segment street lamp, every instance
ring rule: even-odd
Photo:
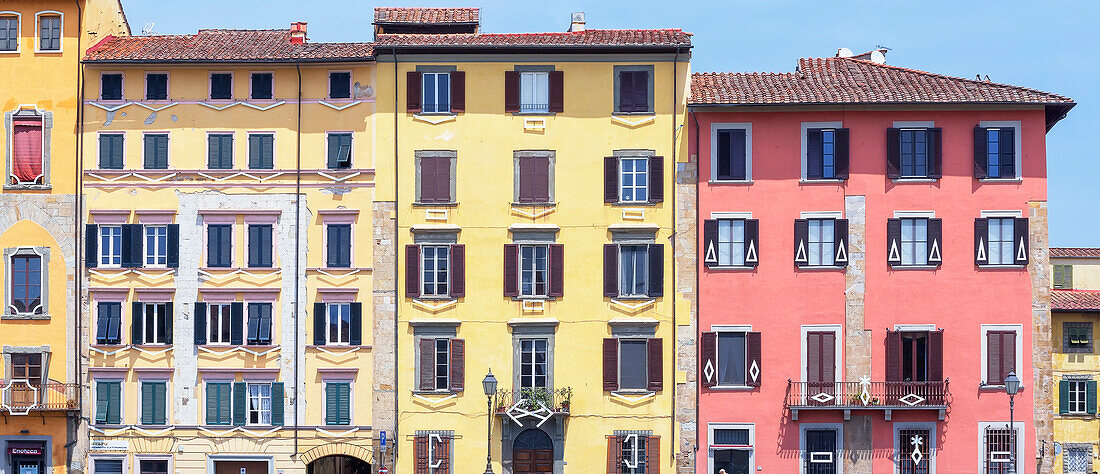
[[[1010,398],[1010,423],[1009,427],[1010,435],[1010,457],[1012,468],[1012,472],[1016,472],[1017,468],[1016,461],[1016,439],[1014,425],[1014,397],[1018,392],[1020,385],[1020,380],[1013,371],[1008,374],[1004,380],[1005,390]]]
[[[497,379],[492,375],[491,368],[482,382],[484,392],[487,398],[487,409],[488,413],[487,432],[487,447],[486,468],[483,474],[493,474],[491,463],[491,437],[492,415],[492,405],[493,397],[496,393],[497,389]]]

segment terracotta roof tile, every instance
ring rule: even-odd
[[[173,35],[108,37],[88,50],[84,60],[91,62],[262,62],[360,60],[373,59],[373,49],[371,43],[316,43],[290,44],[290,29],[256,30],[204,29],[192,35]]]
[[[1083,247],[1052,247],[1050,250],[1050,257],[1062,257],[1095,258],[1100,258],[1100,248],[1092,247],[1093,248]]]
[[[1028,88],[960,78],[882,64],[860,59],[835,57],[801,59],[795,73],[693,73],[690,104],[770,104],[845,103],[995,103],[1074,104],[1069,98]]]
[[[374,23],[407,23],[427,25],[436,24],[473,23],[479,23],[480,17],[480,12],[478,8],[374,8]]]
[[[1100,291],[1082,290],[1052,290],[1052,310],[1062,312],[1100,312]]]
[[[418,46],[503,47],[526,46],[534,47],[545,46],[567,46],[572,47],[595,46],[691,46],[691,34],[678,29],[628,29],[624,30],[602,29],[587,29],[579,32],[515,33],[424,34],[380,34],[376,36],[376,45],[381,46]]]

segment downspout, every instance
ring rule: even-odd
[[[78,100],[76,120],[77,124],[76,157],[74,200],[74,239],[76,244],[74,248],[77,273],[74,277],[75,283],[75,318],[74,345],[72,350],[75,354],[74,361],[75,376],[77,384],[77,405],[81,410],[75,420],[75,434],[68,444],[76,443],[83,432],[82,426],[83,414],[83,396],[84,384],[81,359],[83,354],[81,333],[83,329],[82,318],[83,291],[82,278],[84,273],[83,250],[84,240],[80,238],[83,218],[82,214],[83,166],[83,145],[84,71],[81,59],[82,54],[83,12],[80,0],[73,0],[78,12],[77,43],[77,90]],[[70,467],[75,464],[74,454],[71,448],[67,450]],[[83,458],[79,465],[83,465]]]
[[[295,320],[294,349],[294,385],[295,389],[294,404],[294,446],[293,457],[297,458],[299,454],[299,408],[302,389],[299,383],[299,358],[300,337],[299,324],[301,311],[299,286],[300,288],[300,279],[301,214],[301,130],[302,108],[302,81],[300,63],[295,63],[297,75],[296,143],[295,204],[295,217],[294,226],[295,230],[294,273],[294,316]]]
[[[672,174],[673,180],[672,195],[670,200],[672,204],[672,213],[671,222],[673,231],[670,241],[673,259],[672,260],[672,305],[673,335],[672,340],[676,342],[677,322],[677,295],[676,285],[677,265],[676,253],[677,221],[677,196],[676,187],[678,180],[676,175],[677,163],[677,143],[676,138],[677,130],[678,96],[677,92],[678,76],[678,63],[679,49],[677,48],[674,58],[673,67],[672,98],[672,126],[671,141],[673,170]],[[672,408],[672,431],[670,435],[670,440],[676,440],[679,429],[676,414],[676,397],[674,388],[671,402]],[[673,387],[675,387],[676,375],[678,368],[676,363],[678,350],[678,344],[673,344],[672,362],[673,376]],[[672,448],[671,458],[676,466],[676,457],[679,446],[675,443],[668,443]]]
[[[698,191],[701,168],[699,133],[699,126],[697,118],[693,109],[690,113],[694,126],[694,140],[696,147],[696,164],[697,168],[695,184],[696,190],[695,218],[694,223],[697,226],[700,216]],[[696,427],[696,442],[693,450],[697,453],[699,447],[698,440],[700,436],[700,430],[699,423],[701,394],[697,382],[696,393],[695,413]],[[696,321],[699,321],[698,314],[701,305],[700,270],[696,262],[695,280],[696,312],[697,316]],[[696,332],[693,336],[699,338],[700,330],[697,323]],[[697,365],[696,370],[698,371],[699,362],[697,359]],[[699,240],[697,234],[696,239],[697,244]],[[696,344],[696,350],[698,350],[698,344]],[[698,373],[697,371],[696,378],[698,380]],[[689,157],[690,155],[690,146],[689,148]]]
[[[394,81],[393,94],[393,114],[394,182],[394,233],[393,237],[395,257],[394,262],[395,289],[394,300],[394,356],[396,362],[398,349],[401,345],[397,344],[399,335],[398,326],[398,313],[399,307],[396,286],[400,280],[397,278],[399,266],[396,260],[400,254],[398,242],[400,213],[397,208],[399,202],[399,172],[398,95],[398,59],[396,46],[392,49],[393,59],[393,77]],[[400,418],[398,408],[399,400],[398,393],[400,370],[394,370],[394,422],[392,466],[390,471],[396,471],[398,450],[398,426]]]

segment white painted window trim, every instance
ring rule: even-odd
[[[844,374],[842,370],[843,352],[844,343],[843,336],[843,326],[840,324],[829,324],[827,325],[802,325],[800,329],[800,361],[801,381],[805,382],[807,379],[807,353],[808,355],[807,340],[808,332],[834,332],[835,336],[834,353],[834,374],[837,382],[844,382]]]
[[[843,219],[843,211],[804,211],[800,213],[800,219]]]
[[[740,211],[715,211],[710,214],[710,219],[752,219],[752,212]]]
[[[350,345],[350,327],[349,330],[349,342],[332,341],[333,334],[330,331],[331,326],[330,321],[330,309],[334,306],[347,306],[349,318],[350,319],[351,306],[352,302],[330,302],[325,304],[325,338],[327,346],[346,346]],[[338,337],[341,335],[338,329],[336,336]]]
[[[710,181],[713,183],[751,183],[753,179],[752,174],[752,123],[727,123],[712,123],[710,137]],[[720,129],[740,129],[745,130],[746,141],[745,145],[746,153],[745,165],[746,167],[744,180],[729,180],[725,179],[719,180],[717,176],[717,134]]]
[[[44,54],[59,54],[64,52],[65,26],[64,12],[51,10],[37,12],[35,15],[35,29],[34,33],[35,43],[35,53]],[[54,50],[45,50],[41,49],[41,26],[40,22],[42,16],[55,16],[59,16],[59,34],[58,49]],[[19,27],[22,27],[21,22]]]
[[[121,236],[121,227],[127,224],[124,223],[118,224],[101,224],[96,226],[97,252],[97,263],[96,267],[101,268],[121,268],[122,247]],[[117,228],[120,230],[119,237],[119,248],[110,250],[117,250],[120,260],[120,264],[115,264],[111,263],[107,264],[103,263],[103,257],[107,255],[105,253],[108,249],[103,244],[103,230],[108,227],[113,228]]]
[[[755,469],[755,423],[734,423],[712,422],[707,424],[707,438],[708,442],[707,457],[708,464],[706,472],[713,472],[714,468],[714,452],[719,449],[724,450],[741,450],[749,452],[749,462],[750,468]],[[750,448],[717,448],[713,446],[714,432],[719,429],[747,429],[749,433],[749,444]]]
[[[800,135],[801,145],[801,150],[800,154],[801,160],[801,173],[800,177],[801,181],[818,182],[839,182],[843,180],[834,178],[822,179],[808,179],[808,130],[813,129],[839,129],[843,128],[843,121],[832,121],[830,122],[802,122]]]
[[[215,327],[214,322],[214,314],[213,307],[218,306],[228,306],[230,309],[230,314],[226,317],[230,317],[230,326],[232,326],[232,307],[233,302],[206,302],[207,306],[206,313],[206,328],[207,332],[206,337],[206,345],[215,346],[228,346],[232,345],[232,327],[230,330],[230,336],[226,341],[213,342],[209,334],[212,327]],[[218,331],[220,336],[220,325],[217,325]]]
[[[1026,445],[1027,436],[1025,422],[1019,421],[1015,421],[1012,426],[1015,433],[1017,470],[1017,474],[1025,474],[1029,472],[1028,467],[1029,461],[1025,454],[1024,446]],[[997,422],[978,422],[978,447],[979,451],[977,472],[982,472],[987,454],[985,444],[985,430],[989,427],[1000,427],[1007,428],[1009,424],[1006,420]]]
[[[89,457],[92,462],[90,466],[90,472],[94,473],[96,465],[99,461],[120,461],[122,465],[122,474],[127,474],[131,472],[130,467],[125,454],[90,454]]]
[[[1014,142],[1015,178],[986,178],[980,180],[993,182],[1004,181],[1021,181],[1023,177],[1022,170],[1022,121],[979,121],[979,128],[1014,128]]]
[[[1017,372],[1016,376],[1021,379],[1020,388],[1026,388],[1025,377],[1019,372],[1023,367],[1023,326],[1020,324],[982,324],[980,333],[981,337],[980,345],[981,349],[980,368],[981,370],[980,375],[981,387],[995,387],[999,386],[987,385],[988,363],[987,347],[988,341],[987,335],[989,331],[1012,331],[1016,332],[1015,343],[1015,360],[1014,365]]]
[[[1059,382],[1066,382],[1070,384],[1085,384],[1082,389],[1081,395],[1087,398],[1087,383],[1091,380],[1087,378],[1073,379],[1064,377],[1059,380]],[[1074,403],[1068,400],[1068,393],[1067,395],[1067,414],[1072,415],[1087,415],[1087,402],[1079,402],[1086,407],[1082,410],[1074,410]],[[1073,387],[1068,388],[1071,392],[1076,391]]]
[[[926,129],[935,127],[935,121],[894,121],[891,128],[908,129]]]
[[[752,332],[752,325],[712,325],[710,329],[711,332]]]
[[[844,470],[844,464],[843,459],[844,453],[844,449],[843,445],[844,435],[843,431],[844,427],[843,423],[801,423],[799,426],[799,449],[798,454],[799,474],[805,473],[805,464],[803,461],[803,457],[806,447],[806,430],[829,429],[834,429],[837,433],[837,453],[834,459],[837,468],[835,473],[843,474]]]
[[[250,402],[252,398],[251,386],[256,386],[260,387],[267,386],[267,390],[266,397],[269,401],[268,415],[269,421],[273,421],[273,413],[275,402],[273,395],[272,385],[273,381],[254,381],[244,380],[245,386],[245,426],[273,426],[271,422],[265,424],[261,422],[255,423],[251,423],[251,413]],[[262,399],[265,399],[262,388],[258,391],[261,402],[258,412],[262,421],[263,416]]]
[[[176,472],[174,468],[174,460],[172,454],[155,454],[135,453],[133,463],[135,463],[131,472],[139,473],[143,472],[141,469],[141,461],[147,460],[152,461],[167,461],[167,472]]]
[[[549,114],[549,71],[517,71],[520,77],[520,113],[543,114]],[[546,104],[526,104],[529,105],[546,105],[546,109],[532,110],[524,111],[524,93],[526,89],[524,86],[523,76],[528,76],[537,77],[542,76],[546,78],[546,86],[543,91],[547,98]],[[536,90],[534,95],[538,97],[538,91]]]
[[[711,331],[717,333],[746,333],[746,349],[745,360],[748,356],[747,351],[747,333],[752,331],[752,325],[711,325]],[[748,380],[748,374],[746,374],[746,383],[739,385],[727,385],[717,384],[710,389],[714,390],[746,389],[751,387],[747,384]],[[716,358],[716,371],[717,369],[718,362]],[[716,347],[718,342],[716,333]]]
[[[143,93],[141,97],[141,101],[170,101],[172,97],[171,90],[171,73],[167,70],[159,70],[157,71],[146,71],[143,76]],[[157,75],[162,74],[166,76],[166,99],[148,99],[148,77],[155,74]]]
[[[0,17],[15,17],[17,23],[17,27],[16,31],[19,36],[16,42],[16,49],[8,51],[0,51],[0,54],[18,54],[21,52],[22,38],[21,34],[23,25],[22,24],[22,14],[15,11],[0,11]]]
[[[120,99],[116,100],[110,100],[107,102],[122,102],[126,100],[126,84],[125,82],[126,78],[125,71],[119,70],[112,71],[100,71],[99,88],[99,100],[104,102],[103,95],[103,77],[106,75],[118,75],[122,76],[121,83],[121,92]]]
[[[1023,218],[1023,212],[1019,210],[982,210],[980,214],[982,218]]]
[[[452,112],[453,96],[453,91],[451,77],[451,73],[456,71],[421,71],[421,96],[420,105],[422,114],[435,115],[456,115]],[[437,110],[429,111],[425,109],[427,92],[426,86],[427,81],[422,79],[423,77],[430,74],[436,76],[434,79],[436,87],[435,95]],[[441,76],[446,76],[448,95],[448,104],[440,110],[439,106],[438,87],[438,82]]]
[[[617,177],[618,183],[617,187],[618,191],[618,198],[617,203],[625,203],[643,205],[650,202],[651,186],[650,178],[651,176],[651,171],[649,167],[651,155],[625,155],[616,157],[618,166]],[[623,199],[625,185],[623,179],[624,175],[623,160],[640,160],[644,162],[646,169],[644,173],[637,172],[637,170],[631,172],[634,176],[644,174],[647,184],[640,186],[632,184],[631,189],[636,192],[639,189],[645,189],[646,200],[638,200],[634,199],[630,200]]]
[[[425,243],[419,245],[418,266],[420,291],[418,292],[422,298],[451,299],[453,278],[453,270],[449,263],[452,258],[453,244],[445,243]],[[448,264],[445,272],[440,272],[438,264],[433,271],[437,277],[435,281],[437,288],[439,283],[438,276],[443,273],[446,279],[447,291],[443,293],[433,292],[430,294],[426,291],[425,264],[426,255],[425,257],[424,247],[446,247]],[[436,256],[435,260],[440,260]]]
[[[171,313],[167,307],[168,302],[142,302],[142,312],[140,316],[142,323],[142,341],[141,345],[158,346],[171,346],[167,342],[167,333],[164,327],[158,327],[156,323],[157,319],[154,311],[153,317],[151,321],[147,320],[148,316],[146,309],[152,306],[163,305],[165,309],[165,315],[166,321],[174,321],[174,307]],[[160,341],[154,342],[145,339],[145,332],[148,327],[153,327],[153,334],[155,339],[160,334]],[[175,323],[166,323],[170,325]]]
[[[896,210],[893,214],[893,218],[901,219],[906,218],[935,218],[935,211],[929,210]]]
[[[168,268],[167,261],[168,246],[167,245],[169,224],[147,224],[142,226],[143,253],[142,258],[141,267],[146,268]],[[148,263],[150,257],[158,258],[162,255],[155,255],[156,249],[152,249],[148,244],[149,235],[148,232],[151,228],[164,228],[165,252],[163,256],[165,260],[165,264],[153,263]]]
[[[330,377],[322,376],[321,415],[321,426],[355,426],[355,407],[354,398],[356,393],[354,378],[346,375],[333,375]],[[329,425],[327,418],[327,383],[345,383],[349,384],[349,425],[341,425],[337,424]]]
[[[930,439],[926,440],[924,451],[921,452],[928,458],[929,474],[936,474],[937,433],[938,429],[937,423],[933,422],[893,422],[894,462],[894,473],[899,474],[901,459],[899,458],[901,447],[899,437],[901,430],[908,429],[919,429],[928,430],[930,434]]]
[[[120,399],[119,416],[119,424],[126,425],[126,403],[125,392],[126,382],[122,376],[105,376],[103,377],[95,377],[94,380],[96,385],[91,387],[96,397],[93,397],[92,418],[90,424],[94,426],[98,425],[96,421],[98,413],[98,383],[105,382],[109,383],[118,382],[120,388],[119,401]],[[138,396],[140,403],[140,391],[139,389]],[[113,426],[109,423],[104,426]],[[140,413],[140,408],[137,413]]]

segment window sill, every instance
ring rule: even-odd
[[[753,271],[758,267],[752,266],[725,266],[713,265],[715,266],[704,267],[708,270],[713,271],[724,271],[728,272],[737,271]]]
[[[907,271],[908,270],[935,270],[939,269],[939,265],[891,265],[891,270]]]
[[[459,203],[455,201],[450,202],[442,202],[438,203],[428,202],[413,202],[412,205],[414,207],[457,207]]]
[[[6,313],[0,316],[0,320],[47,320],[52,319],[48,313],[40,314],[33,314],[11,313]]]
[[[809,265],[803,266],[796,266],[797,270],[802,271],[828,271],[845,270],[847,266],[813,266]]]
[[[623,295],[619,295],[621,296],[609,297],[615,300],[622,301],[655,301],[656,297],[645,295],[629,295],[625,296]]]
[[[90,347],[103,349],[108,348],[123,348],[127,345],[120,343],[96,343],[91,345]]]
[[[753,179],[737,180],[726,180],[712,179],[708,180],[708,184],[715,185],[749,185],[753,184]]]
[[[511,297],[511,300],[516,301],[552,301],[556,300],[556,297],[542,296],[519,296],[515,297]]]
[[[411,393],[415,395],[456,395],[462,392],[451,390],[412,390]]]
[[[1085,412],[1071,412],[1067,413],[1061,413],[1057,414],[1061,417],[1078,418],[1096,418],[1097,416],[1096,414],[1092,414]]]
[[[1005,269],[1012,270],[1024,269],[1028,266],[1017,264],[979,264],[976,266],[980,269],[989,270]]]
[[[728,386],[719,386],[705,387],[711,391],[751,391],[757,388],[745,385],[730,385]]]
[[[656,392],[645,389],[623,389],[619,390],[611,391],[608,393],[615,395],[643,395],[656,394]]]
[[[982,183],[1022,183],[1023,179],[1021,178],[979,178],[978,181]]]
[[[457,116],[458,114],[453,112],[447,111],[449,112],[418,112],[413,115],[420,116]]]
[[[842,184],[846,182],[846,179],[814,179],[804,178],[799,180],[799,184]]]
[[[538,116],[554,116],[558,113],[554,112],[544,111],[538,111],[536,112],[511,112],[510,114],[514,116],[521,116],[525,117]]]
[[[934,183],[939,180],[936,178],[906,178],[892,178],[891,181],[895,183]]]
[[[647,201],[617,201],[606,203],[612,206],[623,207],[649,206],[655,206],[660,203],[658,203]]]
[[[133,344],[128,347],[138,349],[156,349],[171,348],[174,346],[171,344],[154,344],[151,343],[147,344]]]
[[[33,190],[48,191],[52,189],[52,185],[4,185],[3,189],[7,191],[24,190]]]
[[[1006,387],[1002,384],[998,385],[989,385],[982,381],[979,385],[979,390],[987,392],[994,392],[998,391],[1003,393]],[[1019,391],[1025,389],[1025,386],[1022,382],[1019,387]]]
[[[437,296],[421,296],[413,298],[414,300],[421,301],[457,301],[458,298],[447,295],[441,295]]]
[[[246,342],[244,345],[237,346],[243,348],[261,350],[265,350],[276,349],[281,346],[271,343],[273,342],[257,343],[255,344]]]
[[[339,349],[359,349],[366,348],[368,349],[372,347],[371,345],[358,345],[342,344],[330,343],[322,345],[311,344],[304,346],[308,349],[332,348]]]

